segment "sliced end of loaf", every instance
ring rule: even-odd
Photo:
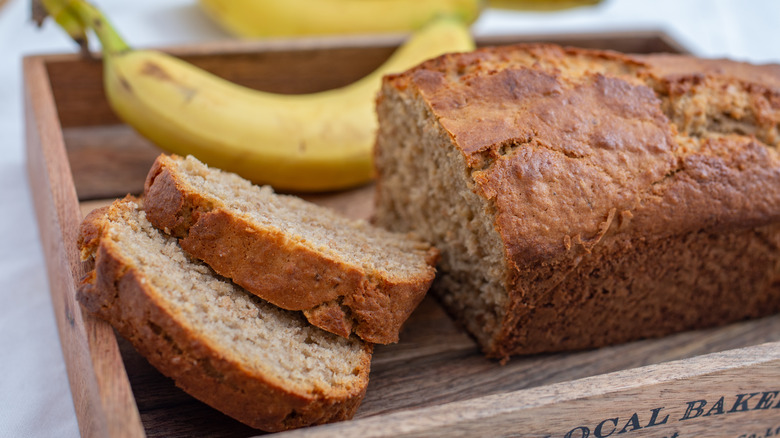
[[[353,333],[370,342],[381,343],[397,342],[401,326],[424,296],[435,275],[434,267],[439,252],[415,236],[389,232],[360,221],[349,220],[328,209],[292,196],[277,195],[268,187],[258,187],[236,175],[208,167],[194,158],[160,155],[146,181],[145,200],[149,221],[179,238],[184,249],[251,292],[283,308],[304,311],[310,322],[342,336]]]
[[[451,143],[449,135],[443,130],[426,104],[416,96],[393,91],[382,94],[378,110],[381,122],[377,138],[376,159],[378,175],[376,220],[379,225],[400,232],[414,231],[432,241],[435,246],[443,249],[439,267],[439,275],[433,286],[434,291],[451,313],[460,315],[459,320],[484,345],[489,345],[500,330],[505,313],[507,300],[504,286],[507,270],[502,241],[493,225],[494,221],[491,205],[475,193],[474,186],[463,157]]]
[[[179,246],[176,240],[155,229],[136,200],[128,198],[89,216],[82,226],[82,248],[87,256],[95,256],[95,270],[78,290],[78,300],[90,311],[107,320],[157,368],[190,394],[223,412],[253,427],[273,431],[351,418],[365,393],[370,363],[371,346],[354,338],[344,339],[311,326],[297,313],[280,309],[261,300],[215,274],[209,267],[189,257]]]

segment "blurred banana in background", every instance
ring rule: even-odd
[[[468,24],[477,19],[482,8],[482,0],[199,0],[200,4],[207,15],[233,35],[250,38],[257,37],[400,32],[419,29],[435,17],[443,15],[456,17]]]
[[[552,12],[575,8],[594,6],[598,5],[603,0],[489,0],[489,6],[492,8],[532,12]]]
[[[417,31],[377,70],[355,83],[338,89],[303,95],[285,95],[252,90],[227,81],[174,57],[152,50],[134,50],[125,43],[98,9],[83,0],[46,0],[44,6],[59,24],[68,23],[68,34],[80,35],[73,22],[79,23],[82,31],[89,29],[96,34],[102,45],[104,68],[104,86],[110,104],[121,119],[164,150],[181,155],[191,154],[210,165],[239,174],[259,184],[269,184],[282,191],[328,191],[348,188],[369,182],[373,176],[372,152],[377,121],[373,104],[383,75],[402,71],[443,53],[473,50],[474,43],[466,23],[457,18],[439,17]]]

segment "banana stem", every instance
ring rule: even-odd
[[[92,30],[100,41],[103,53],[105,57],[122,53],[131,50],[130,46],[125,42],[113,26],[100,10],[83,0],[68,0],[65,5],[66,9],[71,13],[76,16],[85,27]]]
[[[75,41],[83,47],[86,43],[87,39],[85,27],[78,17],[74,15],[71,11],[67,9],[61,0],[41,0],[40,3],[45,10],[45,14],[50,15],[61,28]],[[38,18],[40,25],[45,15]]]

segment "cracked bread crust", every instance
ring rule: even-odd
[[[435,275],[434,268],[439,251],[420,241],[413,250],[424,267],[409,275],[390,277],[377,271],[371,272],[359,265],[332,255],[306,243],[301,243],[284,230],[262,224],[224,205],[190,185],[181,176],[179,167],[182,157],[160,155],[147,176],[145,188],[145,206],[149,220],[157,227],[180,239],[180,244],[188,253],[206,262],[215,270],[260,297],[285,309],[302,311],[311,324],[346,338],[352,333],[369,342],[385,344],[397,342],[401,327],[425,295]],[[399,239],[410,238],[399,235]]]
[[[447,286],[477,273],[439,269],[444,281],[435,286],[446,305],[476,336],[489,356],[497,356],[592,347],[780,312],[780,255],[777,224],[780,220],[780,160],[778,156],[780,113],[780,66],[754,66],[736,62],[667,55],[634,56],[546,45],[519,45],[438,57],[406,72],[386,78],[379,99],[377,221],[394,230],[415,230],[423,219],[402,207],[401,197],[386,180],[405,170],[394,162],[396,150],[414,141],[398,136],[399,112],[417,119],[406,123],[426,123],[419,136],[438,129],[440,147],[453,149],[461,164],[453,178],[465,177],[464,185],[480,199],[481,210],[498,240],[505,270],[493,279],[503,291],[493,325],[476,322],[462,296],[453,300]],[[445,239],[432,239],[447,260],[454,245]],[[711,275],[720,258],[724,264],[713,281],[700,280],[703,275]],[[676,295],[692,293],[702,298],[686,304]],[[678,279],[675,283],[645,274],[649,272]],[[709,242],[692,252],[693,242]],[[639,250],[655,256],[649,259],[640,258]],[[703,317],[707,311],[719,318]]]
[[[154,282],[145,274],[144,267],[135,265],[126,254],[127,250],[111,239],[102,238],[110,220],[134,208],[139,201],[129,197],[108,207],[96,210],[89,214],[82,223],[79,242],[83,257],[95,259],[95,269],[83,279],[78,289],[77,298],[86,310],[107,321],[124,337],[131,342],[135,349],[163,374],[171,378],[187,393],[249,426],[267,431],[280,431],[300,427],[349,419],[353,416],[364,396],[367,387],[372,347],[368,344],[363,344],[354,386],[328,389],[315,387],[310,391],[297,388],[271,374],[256,371],[252,364],[235,360],[239,352],[229,351],[223,346],[215,346],[213,340],[204,338],[198,331],[209,330],[205,326],[195,329],[183,321],[181,311],[167,303],[155,289]],[[220,302],[210,302],[204,306],[218,306]]]

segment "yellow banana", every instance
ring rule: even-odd
[[[407,31],[418,29],[438,15],[455,15],[468,24],[472,22],[480,15],[483,0],[200,0],[201,5],[206,14],[228,31],[237,36],[250,37],[370,33]]]
[[[104,54],[104,85],[109,102],[119,117],[164,150],[182,155],[191,154],[210,165],[237,173],[257,183],[271,185],[282,191],[325,191],[342,189],[366,183],[373,177],[372,150],[377,123],[374,108],[374,100],[383,75],[404,70],[441,53],[471,50],[474,44],[467,27],[459,20],[439,18],[416,33],[377,70],[364,78],[343,88],[305,95],[284,95],[252,90],[226,81],[181,60],[156,51],[129,49],[98,10],[82,0],[63,0],[82,22],[88,24],[101,40]]]

